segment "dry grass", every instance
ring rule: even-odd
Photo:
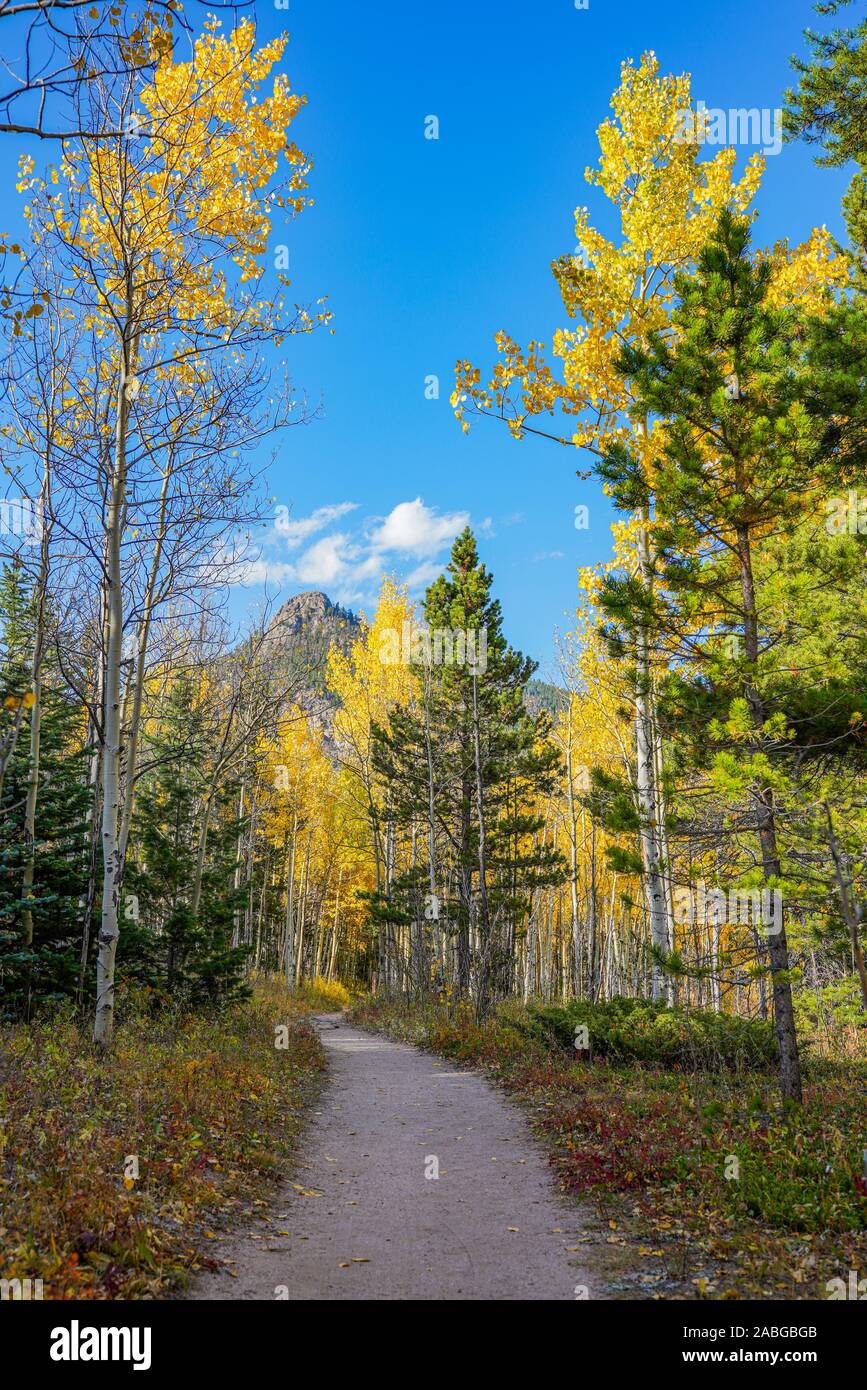
[[[3,1031],[0,1082],[0,1278],[42,1278],[45,1298],[113,1299],[160,1296],[198,1268],[211,1267],[208,1226],[266,1194],[272,1178],[285,1172],[309,1102],[324,1064],[321,1048],[297,1006],[271,987],[230,1012],[208,1016],[149,1011],[146,999],[126,999],[113,1053],[105,1059],[94,1051],[87,1033],[68,1012]],[[274,1024],[286,1026],[278,1038]]]

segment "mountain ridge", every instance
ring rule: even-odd
[[[329,731],[337,703],[325,683],[327,655],[334,642],[346,653],[361,630],[361,621],[355,613],[333,602],[323,590],[307,590],[289,597],[273,615],[263,635],[262,654],[272,662],[283,666],[301,682],[297,703],[322,719]],[[553,713],[564,706],[565,696],[558,686],[534,677],[528,683],[525,695],[527,705],[535,712],[542,707]]]

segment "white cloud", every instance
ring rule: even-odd
[[[289,589],[316,588],[325,590],[331,598],[347,606],[373,605],[382,573],[393,572],[404,579],[413,594],[423,589],[443,571],[452,541],[471,521],[467,511],[441,513],[419,498],[398,503],[385,517],[378,517],[354,531],[334,531],[307,545],[308,540],[357,508],[357,503],[345,502],[318,507],[308,516],[291,520],[287,507],[278,507],[275,522],[258,554],[238,565],[236,582],[249,586],[260,584]],[[492,529],[489,517],[478,528],[483,535]],[[289,561],[282,558],[286,549],[301,551]]]
[[[288,586],[296,582],[295,568],[292,564],[272,562],[261,558],[256,560],[241,563],[235,568],[234,582],[245,586],[266,585]]]
[[[288,507],[280,504],[275,510],[275,531],[289,548],[294,548],[314,534],[325,529],[331,524],[357,508],[357,503],[347,501],[337,504],[326,505],[316,509],[306,518],[291,519]]]
[[[447,561],[427,561],[418,566],[405,577],[407,583],[411,591],[426,586],[435,580],[444,570]]]
[[[304,552],[297,563],[296,570],[297,577],[301,583],[318,587],[327,587],[339,581],[345,573],[347,567],[343,552],[348,538],[340,532],[321,539]]]
[[[418,496],[414,501],[402,502],[395,506],[379,527],[374,530],[370,538],[373,550],[383,552],[396,552],[421,558],[434,554],[446,544],[450,543],[470,522],[469,512],[458,512],[439,515],[435,508],[428,508]]]

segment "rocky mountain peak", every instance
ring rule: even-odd
[[[343,618],[343,612],[339,607],[331,602],[325,593],[318,591],[309,591],[292,597],[280,607],[269,624],[269,631],[278,630],[287,637],[304,632],[316,632]]]
[[[302,703],[325,694],[325,670],[329,648],[335,644],[347,652],[358,629],[358,621],[353,614],[334,603],[322,591],[308,591],[291,597],[275,612],[264,635],[263,652],[278,667],[298,677],[305,695],[299,697]]]

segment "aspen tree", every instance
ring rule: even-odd
[[[249,384],[263,378],[252,357],[258,345],[311,329],[317,320],[304,310],[283,311],[282,288],[270,300],[261,293],[264,245],[277,209],[294,215],[305,206],[306,159],[285,134],[302,103],[283,76],[274,77],[270,94],[261,93],[287,44],[284,35],[257,49],[253,24],[240,23],[224,38],[210,18],[189,62],[175,62],[167,26],[154,26],[143,39],[152,72],[133,59],[134,40],[119,37],[112,79],[94,81],[86,95],[91,124],[107,138],[68,147],[52,184],[37,189],[30,214],[35,236],[60,246],[101,351],[96,382],[111,421],[110,461],[103,490],[100,562],[105,590],[104,679],[102,684],[102,924],[97,959],[96,1041],[107,1046],[113,1033],[114,963],[119,927],[127,819],[124,814],[134,779],[143,673],[154,591],[146,581],[139,625],[136,680],[124,729],[124,643],[130,614],[124,546],[138,509],[156,508],[154,560],[158,571],[164,536],[147,469],[194,419],[200,434],[198,459],[212,455],[211,472],[178,528],[201,570],[206,550],[213,549],[214,521],[246,487],[241,477],[230,480],[232,448],[239,442],[238,422],[221,414],[227,360],[251,362],[241,368]],[[165,482],[168,498],[190,498],[188,468],[181,483]],[[209,547],[191,537],[211,533]],[[22,170],[24,185],[32,185],[28,164]],[[278,180],[282,160],[290,173]]]
[[[537,435],[602,457],[617,438],[640,440],[648,474],[660,440],[648,438],[647,423],[616,371],[615,362],[624,342],[644,342],[667,321],[671,309],[673,275],[693,263],[722,206],[748,209],[761,177],[762,160],[753,160],[739,183],[732,179],[735,149],[721,150],[712,160],[700,160],[701,126],[683,119],[691,109],[690,78],[660,75],[657,57],[647,53],[639,64],[623,63],[620,86],[611,99],[614,116],[599,126],[599,169],[587,168],[586,181],[600,188],[620,214],[622,239],[619,246],[593,229],[586,207],[575,213],[576,252],[555,262],[552,268],[569,318],[578,320],[578,327],[558,330],[553,339],[553,354],[563,362],[559,373],[546,361],[541,344],[533,340],[524,352],[504,331],[496,335],[501,358],[485,388],[478,368],[459,361],[452,404],[465,431],[471,409],[503,419],[516,439]],[[651,939],[660,957],[669,950],[673,923],[666,879],[668,857],[662,777],[663,761],[654,711],[653,632],[646,620],[636,624],[634,702],[636,734],[635,794],[640,814],[639,832]],[[652,590],[652,499],[637,510],[635,569],[642,589]],[[666,980],[658,964],[654,974],[654,994],[662,995]],[[558,417],[559,433],[538,423],[545,416]]]

